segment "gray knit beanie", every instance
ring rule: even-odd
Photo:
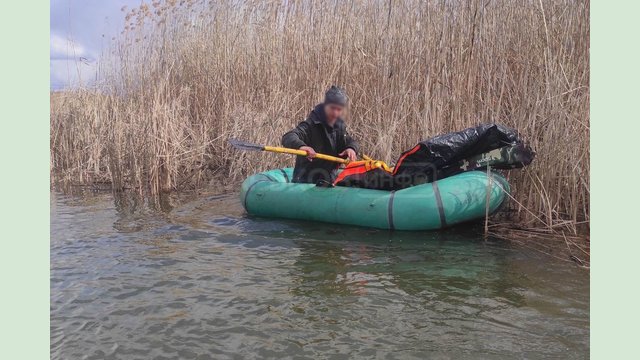
[[[341,105],[346,107],[348,100],[345,90],[342,88],[334,85],[326,91],[324,103],[327,104],[336,104]]]

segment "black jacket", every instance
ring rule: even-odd
[[[300,123],[297,127],[283,135],[281,144],[285,147],[297,149],[303,146],[310,146],[318,153],[329,155],[336,156],[347,148],[352,148],[357,154],[358,150],[357,143],[351,138],[347,132],[343,119],[339,118],[335,123],[333,128],[328,126],[325,119],[323,104],[319,104],[312,110],[307,119]],[[297,156],[293,176],[293,182],[316,183],[321,180],[332,181],[333,172],[337,167],[337,163],[316,159],[309,161],[305,156]]]

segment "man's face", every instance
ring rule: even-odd
[[[345,108],[344,106],[336,104],[326,104],[325,107],[325,113],[327,121],[329,125],[333,125],[337,119],[343,115]]]

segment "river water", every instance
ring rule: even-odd
[[[589,273],[576,266],[496,240],[483,240],[478,229],[466,227],[437,232],[393,232],[314,223],[250,218],[244,214],[236,195],[206,196],[188,200],[165,197],[148,202],[129,195],[114,197],[110,194],[66,195],[51,193],[51,355],[53,359],[249,359],[276,358],[313,359],[322,358],[427,359],[496,359],[529,358],[585,359],[589,357]]]

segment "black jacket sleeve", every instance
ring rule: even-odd
[[[283,135],[281,142],[284,147],[290,148],[297,149],[303,146],[307,146],[310,138],[310,128],[309,124],[305,122],[301,122],[300,124],[293,129]]]

